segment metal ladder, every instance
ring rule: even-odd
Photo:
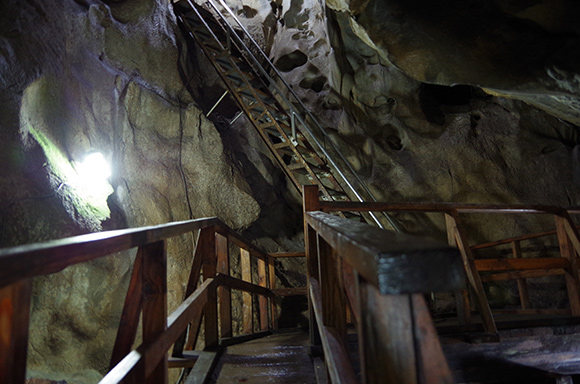
[[[175,14],[189,35],[203,51],[228,89],[208,113],[208,116],[227,93],[231,95],[265,142],[287,176],[300,193],[302,184],[314,184],[318,186],[322,199],[332,201],[364,201],[363,195],[368,200],[375,200],[371,193],[327,136],[325,131],[309,112],[223,0],[207,0],[202,7],[190,0],[182,0],[174,3]],[[370,212],[362,215],[366,220],[382,228],[390,227],[399,232],[394,220],[387,215],[382,217]],[[361,218],[359,214],[343,212],[343,216]],[[336,178],[335,173],[341,180],[346,190]],[[286,88],[284,93],[280,88],[280,83]],[[276,77],[278,81],[274,80],[271,75]]]

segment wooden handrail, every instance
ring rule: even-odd
[[[118,230],[88,234],[33,244],[0,249],[0,287],[6,286],[23,279],[55,273],[69,266],[97,259],[118,252],[153,243],[203,228],[216,225],[224,225],[216,218],[204,218],[139,228]]]
[[[37,244],[0,249],[0,299],[10,302],[9,312],[0,314],[9,321],[1,330],[10,332],[10,341],[0,345],[0,382],[23,384],[24,380],[31,292],[31,278],[54,273],[73,265],[137,247],[137,253],[112,358],[112,371],[103,379],[103,383],[119,382],[125,379],[136,382],[159,383],[167,382],[167,350],[175,343],[174,356],[181,357],[184,348],[193,349],[203,314],[205,318],[205,343],[206,347],[217,346],[219,337],[231,337],[231,289],[243,291],[250,299],[244,298],[245,307],[243,322],[245,332],[254,333],[251,321],[253,317],[251,294],[258,295],[260,306],[260,331],[267,331],[276,325],[274,264],[272,257],[248,242],[216,218],[206,218],[153,226],[89,234]],[[171,316],[167,317],[167,270],[166,239],[200,230],[186,292],[187,298]],[[229,243],[238,245],[246,270],[240,279],[229,276]],[[143,343],[137,350],[131,352],[142,311]],[[257,258],[259,282],[253,284],[249,259],[251,255]],[[187,340],[185,330],[191,322],[191,329]],[[204,283],[197,289],[202,270]]]
[[[387,231],[358,222],[348,220],[322,212],[307,212],[305,220],[331,247],[337,250],[337,255],[345,260],[355,270],[369,282],[376,286],[382,294],[394,294],[447,291],[462,288],[465,284],[465,278],[459,252],[447,244],[415,236]]]
[[[454,210],[460,213],[533,213],[544,214],[548,213],[555,214],[564,210],[560,207],[545,205],[530,205],[476,204],[454,203],[407,203],[365,202],[361,203],[351,202],[323,201],[319,201],[320,210],[327,211],[375,211],[398,212],[446,212]],[[572,212],[576,212],[579,208],[567,208]]]
[[[457,303],[460,324],[469,324],[471,317],[469,298],[474,299],[476,307],[481,315],[485,332],[497,335],[497,328],[481,281],[517,279],[522,309],[529,310],[527,287],[525,279],[544,275],[564,274],[566,282],[571,312],[573,316],[580,316],[580,278],[579,274],[580,236],[578,229],[571,219],[571,215],[580,213],[580,207],[562,207],[547,205],[503,204],[430,203],[402,203],[372,202],[358,203],[335,201],[319,201],[313,197],[304,200],[311,210],[332,211],[371,211],[433,213],[442,213],[445,217],[449,244],[459,247],[467,276],[471,294],[466,290],[459,292]],[[510,238],[473,246],[469,245],[467,232],[460,216],[465,213],[476,214],[545,214],[553,216],[558,230]],[[557,260],[535,261],[531,258],[523,258],[520,242],[526,240],[556,234],[561,257]],[[473,251],[504,244],[511,244],[513,257],[521,261],[504,261],[502,269],[492,270],[487,269],[491,262],[476,260]],[[479,271],[496,274],[487,274],[480,276]],[[499,263],[495,261],[494,268],[498,267]]]
[[[316,187],[304,186],[304,219],[311,329],[311,343],[322,344],[329,378],[332,383],[357,383],[349,358],[346,342],[346,311],[349,306],[356,320],[362,378],[363,383],[418,383],[426,380],[434,383],[453,382],[452,376],[444,356],[421,292],[457,290],[465,287],[465,276],[459,250],[448,245],[412,236],[387,231],[318,211],[328,203],[319,201]]]

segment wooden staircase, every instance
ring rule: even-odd
[[[208,1],[203,7],[189,0],[182,0],[174,3],[175,14],[188,34],[201,49],[221,78],[228,92],[243,112],[269,149],[288,178],[300,194],[302,185],[316,185],[320,192],[321,198],[328,201],[355,201],[374,200],[373,195],[356,174],[348,162],[335,147],[313,115],[309,113],[299,99],[285,82],[277,70],[257,45],[251,49],[245,41],[253,41],[240,24],[238,30],[227,21],[235,16],[223,2]],[[387,216],[370,213],[355,213],[344,211],[341,215],[362,221],[363,217],[369,222],[382,227],[399,230],[393,219]],[[252,51],[260,51],[263,57],[255,57]],[[278,74],[276,82],[269,74]],[[287,85],[281,90],[279,84]]]

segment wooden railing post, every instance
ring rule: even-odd
[[[213,227],[201,229],[198,234],[192,261],[192,265],[185,293],[185,297],[189,297],[196,289],[199,283],[200,278],[204,252],[205,247],[207,247],[209,242],[213,240],[214,235],[213,231]],[[172,354],[173,357],[182,357],[184,349],[189,350],[193,350],[197,342],[202,317],[198,316],[189,326],[189,332],[184,332],[175,343]]]
[[[526,309],[529,308],[529,297],[527,283],[525,278],[518,278],[517,281],[518,290],[522,309]],[[511,243],[513,257],[517,259],[522,259],[521,245],[521,241],[517,240]]]
[[[259,309],[260,313],[259,317],[260,321],[260,331],[266,331],[269,329],[268,314],[268,299],[260,294],[259,299]],[[257,258],[258,268],[258,282],[259,286],[263,287],[267,287],[266,261],[261,258]]]
[[[459,324],[471,324],[472,320],[471,316],[471,312],[468,289],[466,288],[461,290],[455,291],[455,296],[457,309],[457,313]],[[456,237],[455,226],[453,218],[449,215],[445,215],[446,225],[447,232],[448,244],[453,247],[457,247],[457,242]]]
[[[136,255],[132,272],[124,304],[123,309],[110,363],[110,369],[117,365],[131,350],[137,333],[142,306],[142,293],[143,259],[144,247],[139,247]]]
[[[219,317],[220,337],[223,338],[232,337],[232,323],[231,300],[231,290],[229,287],[221,286],[218,289]],[[230,276],[229,248],[229,242],[227,236],[216,232],[216,244],[217,266],[217,272]]]
[[[312,211],[319,211],[319,206],[318,187],[314,185],[303,185],[303,206],[304,224],[306,264],[307,268],[307,292],[310,292],[310,278],[318,278],[319,272],[316,232],[313,228],[309,226],[306,220],[306,213]],[[308,294],[309,320],[310,343],[314,346],[321,346],[321,341],[311,299],[310,294]]]
[[[477,306],[482,319],[485,332],[494,335],[498,334],[495,322],[493,318],[489,304],[483,288],[480,276],[475,265],[474,258],[471,249],[468,244],[467,237],[458,213],[456,210],[445,213],[448,230],[454,233],[456,244],[461,254],[468,282],[475,296]]]
[[[167,329],[167,277],[166,254],[166,245],[165,240],[142,246],[143,258],[142,278],[143,332],[143,340],[144,344],[150,343],[154,340]],[[166,354],[162,360],[153,371],[146,379],[145,383],[156,384],[166,384],[168,381],[167,373],[168,366]]]
[[[219,341],[218,332],[218,311],[216,290],[211,289],[208,293],[208,301],[204,309],[205,348],[212,348],[217,346]],[[203,280],[207,280],[216,276],[216,266],[217,268],[216,257],[215,227],[206,233],[208,237],[206,245],[203,249],[203,260],[202,264]]]
[[[253,333],[253,305],[252,294],[248,292],[243,292],[243,317],[242,334],[249,334]],[[242,280],[247,282],[252,283],[252,281],[250,251],[240,247],[240,256],[241,274]]]
[[[275,261],[274,257],[268,256],[268,289],[274,290],[276,285],[275,274]],[[270,298],[271,326],[272,329],[276,329],[278,328],[277,324],[278,318],[276,301],[275,298]]]
[[[31,296],[31,289],[32,283],[31,279],[25,279],[0,289],[0,383],[15,384],[24,384],[25,380],[28,342]]]
[[[578,263],[573,243],[570,234],[567,232],[571,231],[574,238],[576,234],[575,226],[570,224],[571,220],[568,214],[565,212],[560,215],[555,215],[556,227],[561,255],[569,260],[570,267],[566,269],[565,276],[571,312],[573,316],[580,316],[580,289]]]
[[[346,348],[347,343],[346,336],[346,304],[344,286],[343,282],[342,263],[338,258],[335,251],[322,237],[318,236],[318,251],[320,271],[319,278],[322,300],[322,311],[323,325],[335,329],[341,341]]]

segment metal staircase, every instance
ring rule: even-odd
[[[265,54],[223,0],[208,0],[201,6],[190,0],[182,0],[174,3],[175,14],[187,33],[203,51],[227,87],[227,91],[218,102],[229,92],[265,142],[285,173],[300,193],[302,184],[314,184],[318,186],[322,199],[330,201],[376,201],[369,189],[363,183],[314,117],[306,108]],[[379,215],[370,212],[361,214],[369,222],[383,228],[391,228],[400,231],[394,221],[387,215]],[[345,217],[362,217],[357,213],[342,212]]]

